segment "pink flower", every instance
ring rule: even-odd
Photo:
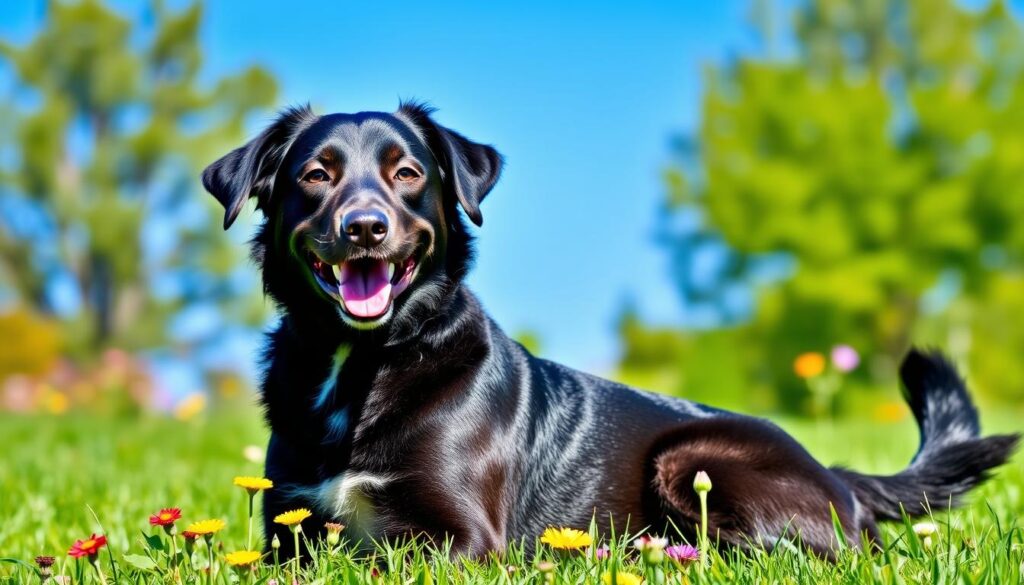
[[[852,347],[848,345],[838,345],[832,348],[831,355],[831,359],[834,366],[841,372],[849,372],[857,368],[860,362],[860,357],[857,351]]]
[[[689,545],[673,545],[666,548],[664,553],[672,560],[680,564],[685,564],[699,560],[700,556],[698,549]]]
[[[610,554],[610,550],[607,545],[603,545],[595,550],[595,555],[598,560],[603,560],[608,558]]]

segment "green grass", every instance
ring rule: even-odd
[[[73,541],[94,531],[106,533],[121,582],[170,582],[166,573],[136,571],[124,559],[124,554],[144,555],[148,516],[163,506],[180,506],[185,513],[182,523],[207,518],[225,518],[229,528],[217,535],[215,583],[235,582],[237,576],[222,563],[223,552],[245,548],[247,500],[243,491],[231,484],[235,475],[260,475],[261,466],[242,456],[244,446],[264,443],[265,433],[253,408],[243,408],[188,423],[157,417],[123,420],[79,414],[61,417],[0,415],[0,443],[4,452],[0,473],[0,556],[29,562],[38,554],[58,556],[57,574],[81,575],[85,582],[96,582],[88,565],[78,565],[64,554]],[[941,532],[932,551],[925,552],[903,524],[885,526],[886,547],[878,554],[844,551],[835,565],[782,549],[716,557],[704,574],[694,565],[681,572],[666,565],[668,582],[810,583],[849,582],[1020,583],[1024,558],[1024,535],[1017,519],[1024,510],[1024,460],[1020,455],[992,481],[972,494],[969,505],[950,514],[936,513]],[[478,561],[455,559],[413,543],[356,555],[344,547],[334,552],[323,548],[301,579],[301,583],[369,582],[371,567],[379,567],[378,583],[427,583],[544,582],[535,562],[514,548],[502,557]],[[825,462],[847,464],[866,471],[885,473],[903,468],[916,447],[916,431],[911,420],[893,424],[850,422],[827,425],[785,420],[782,424]],[[556,555],[541,545],[541,556],[557,563],[551,577],[562,583],[600,582],[599,575],[614,565],[635,574],[648,570],[650,582],[659,580],[628,545],[628,535],[614,543],[611,560],[598,563],[584,554]],[[23,565],[0,563],[0,583],[32,583],[37,577]],[[988,426],[992,432],[1020,429],[1008,413]],[[264,582],[275,573],[273,560],[266,558],[254,582]],[[203,572],[184,570],[184,581],[206,582]],[[109,580],[115,572],[105,551],[100,562]],[[193,560],[199,569],[206,563],[205,555],[198,552]],[[164,567],[166,558],[154,553]]]

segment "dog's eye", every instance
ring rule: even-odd
[[[330,180],[329,176],[324,170],[320,169],[314,169],[306,174],[302,180],[311,183],[317,183],[324,182]]]
[[[396,172],[395,179],[399,181],[410,181],[415,179],[419,177],[419,174],[414,170],[408,167],[402,167]]]

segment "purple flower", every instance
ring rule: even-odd
[[[831,359],[834,366],[841,372],[849,372],[857,368],[860,362],[860,357],[857,351],[852,347],[848,345],[838,345],[832,348],[831,355]]]
[[[664,550],[665,554],[672,560],[680,564],[685,564],[699,560],[700,554],[697,548],[689,545],[673,545],[668,547]]]
[[[603,560],[608,558],[610,554],[610,550],[607,545],[603,545],[595,550],[595,555],[598,560]]]

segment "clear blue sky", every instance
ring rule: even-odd
[[[751,50],[755,42],[746,26],[747,2],[694,0],[673,2],[467,2],[463,3],[365,2],[288,3],[264,1],[207,3],[202,38],[208,76],[217,76],[258,62],[276,74],[283,91],[281,105],[309,101],[320,111],[393,110],[400,98],[423,98],[439,108],[438,120],[472,138],[495,145],[507,158],[506,174],[483,205],[485,224],[478,234],[478,261],[469,281],[489,311],[509,333],[528,328],[541,334],[544,355],[579,368],[602,373],[613,363],[618,349],[613,320],[624,299],[632,297],[647,321],[678,324],[686,318],[668,277],[667,256],[656,246],[652,233],[663,188],[660,173],[671,157],[671,137],[694,126],[699,114],[702,66]],[[42,21],[44,1],[37,0],[0,3],[0,37],[17,42],[27,41]],[[141,16],[144,3],[114,1],[126,16]]]

